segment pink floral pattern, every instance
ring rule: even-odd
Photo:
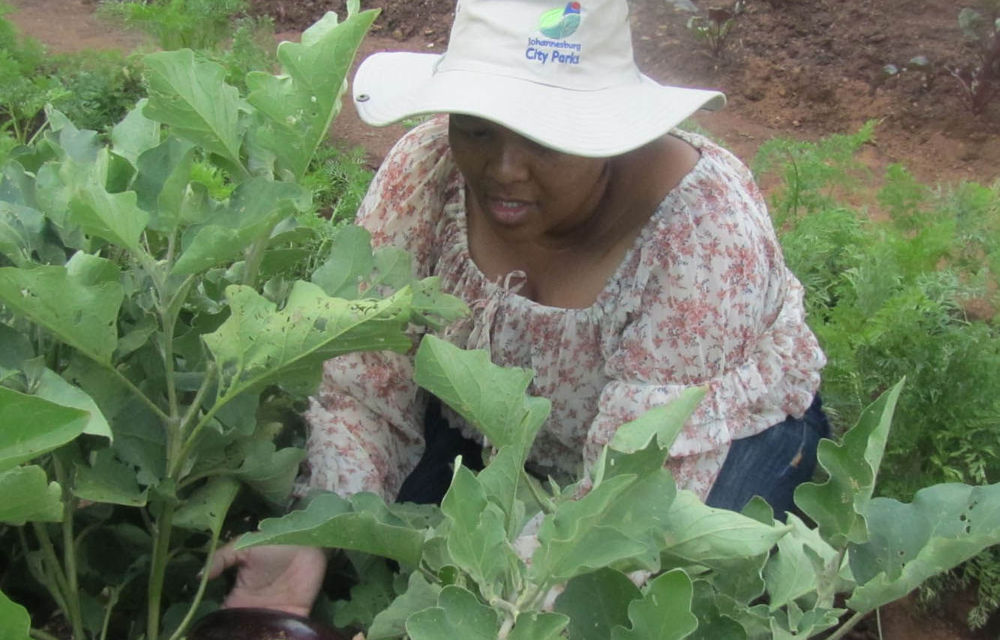
[[[487,280],[470,257],[467,241],[463,181],[448,152],[446,117],[439,117],[412,130],[395,146],[380,169],[358,214],[358,222],[372,232],[374,244],[399,246],[412,252],[419,276],[439,275],[445,290],[466,300],[473,313],[449,327],[442,336],[460,347],[488,349],[495,363],[534,369],[535,377],[529,392],[552,400],[552,414],[535,443],[529,462],[536,471],[563,480],[581,477],[620,425],[673,398],[691,385],[706,385],[709,392],[672,447],[669,465],[679,485],[705,497],[720,469],[732,440],[753,435],[791,415],[801,416],[817,391],[825,357],[804,320],[803,288],[786,267],[763,200],[748,170],[733,155],[701,136],[678,131],[678,135],[700,150],[700,161],[660,205],[592,306],[582,309],[551,308],[518,295],[519,272],[497,282]],[[325,363],[323,383],[308,412],[310,485],[349,494],[367,489],[392,499],[422,453],[423,394],[412,381],[412,357],[388,352],[342,356]],[[457,415],[448,414],[453,424],[462,424]]]

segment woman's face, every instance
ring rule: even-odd
[[[468,205],[502,237],[553,244],[579,237],[593,222],[609,182],[609,163],[606,159],[572,156],[549,149],[527,139],[502,126],[480,118],[458,114],[450,116],[449,141],[457,165],[466,180]]]

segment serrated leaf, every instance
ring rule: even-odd
[[[736,512],[709,507],[690,491],[678,491],[672,504],[667,526],[663,529],[664,541],[663,550],[673,555],[697,562],[704,562],[754,556],[768,553],[775,543],[786,534],[788,528],[784,525],[770,526]]]
[[[705,396],[707,389],[703,387],[693,387],[683,390],[681,394],[667,405],[652,408],[637,419],[622,425],[617,429],[609,446],[613,449],[628,453],[645,449],[654,438],[661,449],[668,449],[682,429],[685,423]]]
[[[27,522],[60,522],[63,518],[62,490],[56,482],[49,482],[47,475],[41,467],[29,465],[0,472],[0,493],[4,498],[0,503],[0,523],[19,526]]]
[[[407,590],[393,600],[391,604],[376,615],[366,634],[367,640],[384,640],[401,637],[406,634],[405,625],[406,619],[415,612],[435,606],[437,602],[442,587],[436,584],[429,583],[420,572],[415,571],[409,575]]]
[[[86,412],[52,403],[39,397],[22,394],[0,386],[0,463],[0,471],[6,471],[21,463],[53,450],[73,440],[83,432],[89,417]]]
[[[133,109],[118,123],[113,127],[111,133],[112,151],[130,162],[132,166],[138,168],[139,157],[146,151],[160,144],[160,124],[144,116],[143,111],[148,101],[144,98],[138,101]]]
[[[248,102],[258,109],[262,117],[254,130],[255,144],[273,153],[278,169],[298,178],[303,175],[317,146],[325,136],[330,124],[340,109],[340,97],[346,87],[345,78],[361,41],[378,12],[367,11],[350,17],[339,25],[335,14],[328,13],[303,33],[300,43],[284,42],[278,46],[277,57],[286,75],[276,76],[261,72],[247,74]]]
[[[826,439],[820,442],[817,455],[819,463],[830,475],[824,483],[804,483],[795,490],[795,502],[818,526],[822,536],[837,548],[849,542],[861,543],[867,536],[864,514],[873,492],[877,471],[880,465],[896,404],[904,382],[901,380],[862,412],[857,424],[844,435],[840,445]]]
[[[39,245],[40,237],[44,227],[44,218],[42,213],[33,208],[0,200],[0,254],[6,255],[15,266],[27,267],[32,259],[32,255]]]
[[[628,610],[630,602],[642,595],[637,586],[622,572],[607,567],[578,576],[568,582],[565,589],[556,599],[554,610],[569,617],[569,636],[575,640],[607,640],[616,626],[626,627],[629,623]]]
[[[276,224],[296,210],[304,207],[310,195],[299,185],[256,178],[252,178],[241,183],[233,193],[227,206],[213,215],[206,223],[190,230],[185,236],[183,251],[171,270],[174,275],[185,275],[197,273],[235,258],[253,241],[269,234]]]
[[[934,485],[917,492],[912,503],[908,504],[885,498],[876,498],[869,503],[867,513],[870,537],[866,543],[849,547],[850,566],[859,585],[847,602],[848,607],[860,612],[866,612],[904,596],[931,576],[947,571],[986,548],[1000,543],[1000,483],[982,486],[951,484]]]
[[[393,559],[410,566],[416,566],[420,559],[423,542],[423,530],[414,528],[392,515],[382,502],[371,494],[356,494],[349,503],[335,494],[318,495],[303,511],[297,511],[277,519],[267,519],[260,523],[259,531],[245,536],[237,543],[237,549],[262,544],[291,544],[338,548],[360,551]]]
[[[39,379],[34,394],[56,404],[82,410],[88,412],[89,418],[83,432],[87,434],[104,437],[113,440],[113,435],[109,424],[94,400],[82,389],[68,382],[56,373],[49,369],[45,369]]]
[[[140,251],[139,240],[149,220],[149,214],[138,207],[136,193],[132,191],[117,193],[110,193],[100,184],[88,184],[72,193],[69,202],[70,222],[77,225],[87,234],[101,238],[119,246],[135,251]]]
[[[492,585],[506,567],[510,551],[507,544],[504,512],[497,506],[487,501],[485,493],[472,472],[462,465],[457,464],[451,485],[441,503],[442,512],[450,522],[447,538],[447,547],[454,564],[466,572],[480,585]]]
[[[384,560],[380,558],[366,557],[366,562],[361,566],[355,566],[360,581],[351,587],[349,599],[335,601],[333,623],[337,628],[353,627],[367,627],[378,612],[383,611],[393,602],[395,595],[393,585],[396,574],[389,568]]]
[[[556,640],[564,637],[562,633],[569,623],[569,618],[557,613],[535,612],[526,612],[517,616],[515,625],[508,636],[508,640]]]
[[[174,515],[173,525],[183,528],[195,530],[210,531],[213,536],[218,536],[224,523],[226,515],[239,490],[239,483],[231,477],[220,476],[211,479],[187,498],[183,502]]]
[[[621,516],[617,507],[628,502],[623,498],[636,481],[636,476],[624,475],[606,481],[579,500],[560,503],[555,512],[544,519],[538,533],[539,546],[533,554],[528,577],[540,581],[546,579],[567,580],[577,575],[621,561],[646,555],[651,552],[646,529],[628,525],[622,526],[616,518]],[[647,505],[632,505],[632,509],[645,510]]]
[[[300,463],[305,456],[305,450],[290,447],[277,450],[272,441],[252,440],[245,445],[245,458],[236,475],[241,480],[267,500],[273,504],[279,504],[286,500],[291,491]]]
[[[151,214],[149,224],[150,228],[163,232],[173,232],[181,223],[198,221],[183,219],[184,203],[194,158],[194,145],[189,142],[170,137],[161,143],[142,152],[138,157],[136,162],[138,173],[135,179],[135,190],[138,196],[137,205]]]
[[[98,503],[105,503],[139,507],[146,505],[147,493],[139,488],[134,468],[117,461],[109,448],[98,452],[91,465],[76,464],[76,477],[71,490],[76,497]]]
[[[551,409],[551,404],[547,399],[529,397],[525,394],[533,374],[528,369],[499,367],[491,362],[489,354],[484,350],[464,350],[432,335],[427,335],[422,341],[416,355],[414,379],[419,385],[434,394],[482,432],[496,449],[513,444],[525,456]]]
[[[359,286],[370,274],[374,266],[374,258],[370,244],[371,240],[370,232],[361,227],[350,224],[338,230],[331,242],[331,248],[326,259],[311,276],[311,281],[319,286],[330,296],[354,299],[359,296]]]
[[[440,640],[445,637],[466,640],[496,640],[498,628],[497,616],[493,609],[479,602],[475,595],[463,588],[456,586],[447,586],[440,593],[437,606],[413,614],[406,622],[406,630],[412,640]]]
[[[819,536],[819,532],[806,526],[800,519],[790,512],[787,516],[791,530],[777,542],[777,553],[773,554],[765,568],[765,578],[769,595],[769,606],[773,610],[810,593],[815,592],[819,583],[818,571],[823,568],[815,566],[813,558],[818,558],[824,565],[837,559],[838,552]],[[806,552],[808,548],[811,552],[811,556]]]
[[[249,287],[233,285],[225,289],[231,312],[230,317],[214,332],[203,338],[218,366],[219,376],[219,398],[229,399],[249,389],[273,383],[305,393],[311,393],[319,383],[322,362],[334,356],[353,351],[389,349],[403,352],[411,344],[403,332],[408,316],[409,291],[405,289],[384,300],[376,301],[350,301],[326,296],[318,286],[300,281],[295,283],[284,309],[278,310],[274,304]]]
[[[630,629],[615,629],[611,636],[612,640],[679,640],[687,636],[697,628],[698,620],[691,612],[693,588],[690,578],[681,570],[674,570],[659,576],[648,584],[642,598],[633,602],[629,608]]]
[[[232,167],[240,168],[241,133],[239,126],[239,91],[225,82],[225,70],[217,64],[196,59],[192,50],[185,50],[152,53],[143,58],[147,71],[149,101],[142,113],[147,117],[170,126],[172,133],[185,138],[228,161]]]
[[[10,640],[30,640],[31,621],[27,609],[9,599],[4,593],[0,590],[0,637]]]
[[[0,268],[0,301],[53,333],[64,342],[99,362],[108,363],[117,344],[117,314],[123,298],[123,290],[118,278],[118,269],[111,261],[82,253],[76,253],[65,266],[42,266],[30,269]]]

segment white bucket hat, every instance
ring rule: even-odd
[[[353,96],[360,118],[370,125],[383,126],[411,116],[438,113],[458,113],[481,117],[500,124],[547,147],[577,156],[606,157],[625,153],[660,137],[700,108],[717,109],[725,105],[725,96],[720,92],[660,85],[640,72],[634,61],[626,0],[579,0],[563,4],[561,0],[459,0],[447,51],[444,55],[402,52],[374,53],[359,66],[353,85]]]

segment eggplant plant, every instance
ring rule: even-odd
[[[309,190],[298,184],[340,107],[346,72],[377,12],[361,12],[354,0],[343,23],[331,12],[303,33],[301,41],[279,46],[280,74],[253,72],[246,76],[247,95],[223,82],[224,70],[187,49],[146,56],[148,95],[111,132],[109,145],[50,108],[47,131],[31,145],[13,151],[0,177],[0,519],[0,637],[17,640],[69,635],[75,640],[114,638],[179,639],[201,608],[208,578],[194,579],[211,558],[241,487],[249,487],[258,504],[283,506],[303,455],[275,423],[317,386],[324,360],[349,351],[412,348],[411,326],[449,320],[464,309],[460,302],[440,293],[434,280],[414,280],[407,256],[395,250],[372,252],[364,232],[354,227],[336,228],[312,214]],[[205,185],[193,168],[208,164],[226,177],[222,196]]]
[[[677,489],[664,464],[669,446],[704,392],[698,388],[620,428],[591,471],[586,485],[544,486],[524,471],[524,459],[551,406],[546,400],[525,396],[531,372],[492,366],[486,352],[462,350],[428,335],[416,354],[415,380],[478,428],[489,443],[488,463],[478,474],[456,463],[452,483],[440,506],[388,505],[372,494],[358,494],[347,500],[330,493],[315,495],[304,510],[261,522],[258,532],[245,535],[237,545],[300,544],[341,548],[389,558],[399,565],[400,573],[368,571],[382,584],[361,583],[355,587],[358,602],[377,601],[371,593],[391,593],[386,605],[359,616],[360,605],[353,608],[368,640],[458,638],[536,640],[639,640],[745,638],[806,638],[822,633],[840,639],[865,614],[912,591],[923,581],[1000,542],[1000,485],[976,486],[945,484],[922,489],[909,504],[873,496],[875,481],[902,382],[885,392],[838,442],[822,440],[818,456],[827,477],[798,488],[795,502],[811,522],[790,513],[786,523],[776,522],[767,504],[755,499],[741,514],[707,507],[692,493]]]

